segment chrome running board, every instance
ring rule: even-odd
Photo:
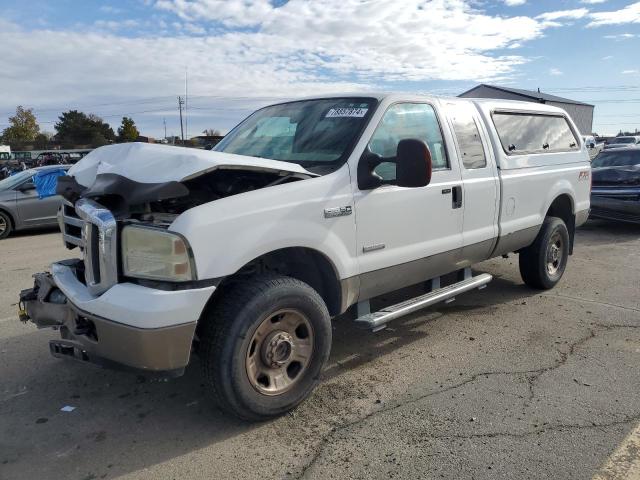
[[[440,288],[436,288],[430,292],[425,294],[372,313],[367,313],[356,318],[356,323],[364,328],[370,329],[373,331],[378,331],[385,327],[388,322],[432,305],[442,302],[450,302],[454,300],[457,295],[474,289],[482,289],[493,279],[492,275],[484,273],[474,277],[468,276],[463,280],[448,286]],[[432,284],[438,285],[440,282],[432,282]]]

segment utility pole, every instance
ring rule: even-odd
[[[167,138],[167,134],[166,123],[166,118],[163,118],[164,130],[164,139],[166,142]]]
[[[182,111],[182,107],[185,101],[181,98],[183,97],[178,96],[179,115],[180,117],[181,137],[183,147],[185,145],[184,136],[183,122]]]
[[[185,134],[188,139],[188,134],[188,70],[186,66],[185,69]]]

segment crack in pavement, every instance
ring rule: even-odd
[[[545,368],[542,368],[535,372],[527,376],[527,380],[529,389],[529,396],[524,406],[525,409],[535,397],[535,384],[542,375],[552,370],[559,368],[565,364],[572,355],[574,355],[575,349],[597,336],[595,330],[589,328],[589,334],[571,344],[568,352],[564,352],[557,350],[560,355],[560,360],[553,365]]]
[[[544,374],[550,371],[555,370],[565,365],[578,348],[596,336],[596,329],[590,328],[588,334],[580,338],[571,344],[567,352],[558,351],[560,358],[550,366],[529,370],[505,371],[492,371],[477,373],[463,381],[440,390],[431,392],[372,411],[361,417],[345,423],[333,425],[322,438],[312,455],[310,460],[303,466],[301,472],[296,478],[301,479],[305,477],[307,473],[317,462],[321,457],[328,442],[336,433],[362,423],[375,416],[393,411],[398,409],[421,401],[427,398],[449,392],[474,382],[481,377],[487,377],[491,375],[526,375],[529,386],[529,403],[534,397],[535,382]],[[505,432],[497,432],[486,434],[477,434],[477,436],[524,436],[537,434],[555,429],[602,428],[619,424],[625,424],[640,418],[640,415],[607,424],[573,425],[557,425],[520,434]],[[609,330],[618,327],[599,325],[591,325]],[[432,437],[433,438],[459,438],[455,436]],[[625,324],[618,328],[628,328]]]
[[[622,418],[624,419],[614,420],[610,422],[602,423],[578,424],[558,424],[519,433],[507,432],[494,432],[460,435],[424,435],[428,438],[439,439],[461,439],[484,438],[510,437],[515,438],[524,438],[529,436],[538,435],[549,432],[559,431],[604,428],[626,424],[640,420],[640,412],[638,414]]]
[[[616,324],[607,324],[595,323],[591,323],[591,325],[600,328],[607,330],[611,330],[619,328],[640,328],[640,325],[636,325]]]
[[[609,307],[612,307],[635,312],[640,312],[640,308],[618,305],[591,299],[588,299],[561,294],[541,294],[540,297],[557,298],[561,298],[568,299],[580,302],[591,303]]]

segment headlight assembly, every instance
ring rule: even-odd
[[[123,228],[122,233],[122,263],[124,275],[139,278],[182,282],[196,279],[195,269],[193,265],[188,244],[181,236],[161,229],[130,225]]]

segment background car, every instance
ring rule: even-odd
[[[603,150],[592,162],[592,184],[590,217],[636,223],[640,223],[640,147],[626,147],[610,150]]]
[[[61,203],[62,198],[57,195],[40,198],[34,182],[34,177],[39,171],[68,170],[69,165],[55,165],[24,170],[0,181],[0,239],[6,238],[12,231],[40,227],[57,225],[56,215]]]
[[[605,149],[609,149],[622,148],[636,145],[640,144],[640,136],[619,136],[621,137],[616,137],[608,141],[605,145]]]
[[[593,135],[583,135],[582,138],[585,145],[589,154],[590,159],[592,160],[602,151],[604,147],[604,143],[598,143],[596,139]]]

